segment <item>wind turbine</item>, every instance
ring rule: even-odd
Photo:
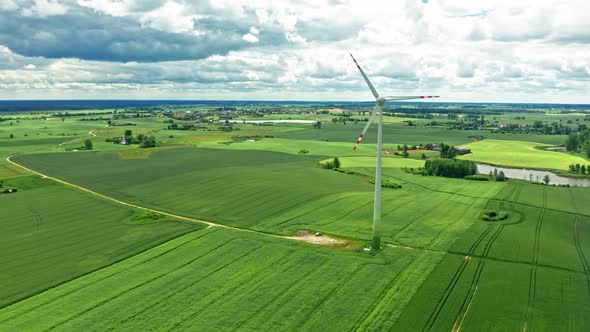
[[[438,98],[440,96],[389,96],[383,97],[379,95],[354,57],[350,54],[365,81],[376,100],[376,105],[370,116],[368,121],[358,139],[353,149],[355,151],[364,137],[367,130],[374,120],[377,113],[379,113],[377,145],[377,154],[375,180],[374,206],[373,223],[373,231],[372,248],[377,251],[381,246],[380,240],[381,216],[381,186],[382,182],[381,178],[382,164],[382,133],[383,111],[383,105],[388,101],[394,101],[420,99]]]

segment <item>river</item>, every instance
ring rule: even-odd
[[[529,181],[532,173],[532,182],[542,182],[544,177],[548,175],[550,179],[549,184],[557,184],[575,186],[590,187],[590,179],[586,178],[572,178],[559,176],[553,173],[545,171],[500,167],[477,163],[478,173],[487,175],[491,171],[498,170],[498,172],[503,171],[506,177],[516,179]]]

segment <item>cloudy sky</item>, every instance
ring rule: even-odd
[[[537,102],[590,103],[590,3],[586,0],[487,0],[399,0],[391,1],[347,0],[194,0],[0,0],[0,99],[237,99],[262,100],[370,100],[370,95],[348,54],[352,51],[381,94],[442,94],[441,101]]]

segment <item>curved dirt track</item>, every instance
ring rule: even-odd
[[[311,243],[313,244],[328,245],[333,244],[332,241],[321,242],[309,237],[285,236],[273,234],[247,229],[230,226],[184,216],[174,214],[122,201],[115,198],[104,195],[86,188],[71,183],[39,172],[17,163],[11,159],[14,155],[6,157],[6,161],[31,173],[36,174],[46,179],[49,179],[76,189],[92,194],[107,200],[126,206],[142,210],[156,213],[183,220],[205,224],[211,227],[218,227],[252,233],[262,234],[273,237]],[[340,243],[340,240],[334,240],[335,241]]]

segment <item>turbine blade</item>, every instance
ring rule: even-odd
[[[372,93],[376,100],[379,96],[377,92],[360,66],[355,59],[352,54],[350,54],[352,58],[360,72],[368,86]]]
[[[402,100],[421,99],[439,98],[441,96],[386,96],[388,97],[384,97],[385,101]]]
[[[366,132],[374,120],[375,117],[377,113],[377,111],[379,107],[377,105],[372,112],[369,119],[366,124],[355,145],[352,150],[356,150],[358,146],[361,142],[364,137]]]

